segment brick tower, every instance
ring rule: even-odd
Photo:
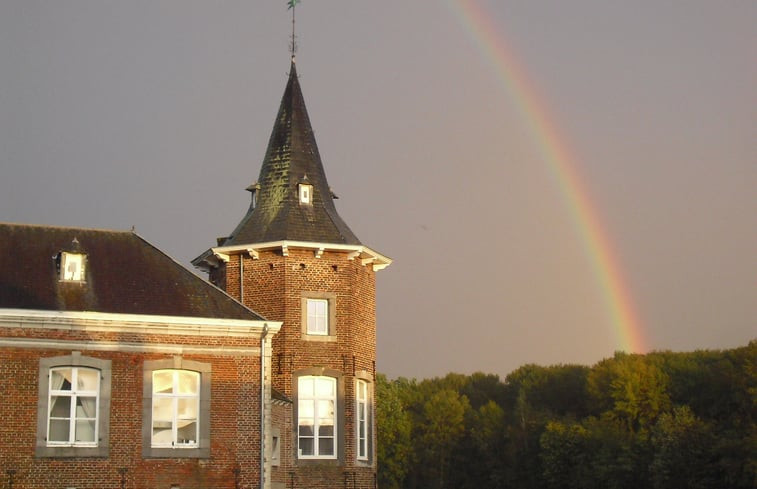
[[[262,486],[274,489],[294,488],[329,489],[339,487],[362,489],[375,488],[376,464],[374,390],[376,347],[375,295],[375,272],[389,266],[391,260],[363,245],[337,213],[304,102],[293,57],[288,80],[257,182],[247,188],[251,193],[251,205],[231,236],[218,239],[218,244],[193,261],[194,265],[208,271],[212,282],[267,319],[284,322],[280,332],[273,340],[270,376],[273,394],[264,424],[266,475]]]

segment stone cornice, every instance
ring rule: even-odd
[[[0,309],[0,328],[45,329],[79,331],[129,333],[153,335],[169,335],[259,338],[267,325],[269,334],[274,335],[280,330],[282,323],[277,321],[264,321],[185,317],[87,312],[51,311],[16,309]]]
[[[284,256],[288,256],[290,250],[297,249],[312,250],[315,258],[321,258],[324,252],[342,252],[347,254],[350,260],[360,258],[362,265],[371,265],[374,271],[382,270],[392,263],[391,259],[363,245],[351,245],[296,241],[276,241],[263,243],[213,247],[191,262],[195,267],[207,270],[218,267],[221,262],[228,262],[230,255],[246,254],[254,259],[258,259],[260,251],[280,249]]]

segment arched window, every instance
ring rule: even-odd
[[[323,376],[300,376],[298,380],[298,458],[323,458],[332,459],[337,458],[337,383],[335,378]]]
[[[151,442],[153,448],[197,448],[199,438],[200,382],[200,373],[192,371],[184,370],[165,369],[153,371],[152,375],[153,381]]]
[[[97,446],[98,436],[98,417],[100,386],[100,371],[92,368],[67,366],[50,369],[48,410],[47,441],[48,446],[81,446],[92,447]]]

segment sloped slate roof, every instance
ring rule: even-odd
[[[133,232],[112,231],[0,223],[0,308],[158,315],[244,320],[263,319],[211,284],[201,279]],[[55,259],[61,251],[76,251],[87,255],[84,282],[60,282]],[[75,238],[79,245],[72,244]]]
[[[251,207],[233,232],[221,245],[227,246],[282,241],[300,241],[354,245],[360,245],[359,240],[337,213],[321,160],[299,83],[295,65],[293,60],[288,81],[269,142],[258,180],[259,187],[256,207]],[[304,182],[313,185],[313,205],[303,205],[299,203],[298,184]]]

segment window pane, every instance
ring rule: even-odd
[[[333,437],[334,433],[334,429],[333,425],[325,425],[321,424],[319,427],[319,437]]]
[[[335,381],[329,378],[317,378],[317,398],[334,398]]]
[[[50,422],[48,441],[53,442],[69,442],[69,437],[70,422],[68,419],[62,420],[55,419],[51,419]]]
[[[323,420],[330,420],[333,424],[334,412],[334,401],[328,400],[324,401],[318,401],[318,416]]]
[[[152,441],[153,445],[171,445],[173,436],[172,427],[171,422],[161,422],[155,423],[154,421],[153,425],[152,436]]]
[[[299,429],[299,436],[304,437],[313,437],[314,435],[314,428],[312,424],[300,424]]]
[[[197,439],[197,423],[195,419],[191,421],[181,421],[177,422],[177,443],[196,443]]]
[[[307,438],[299,438],[299,446],[300,454],[304,456],[311,456],[314,454],[313,445],[313,439]]]
[[[198,394],[199,373],[195,372],[185,371],[178,371],[179,381],[179,394]]]
[[[81,421],[77,420],[75,430],[75,441],[80,442],[95,442],[95,420],[87,420]]]
[[[153,398],[153,421],[155,426],[155,421],[162,420],[167,420],[170,422],[173,418],[173,399],[169,398]]]
[[[71,406],[71,397],[67,396],[51,396],[50,405],[50,417],[61,418],[70,418]]]
[[[181,419],[198,419],[198,405],[197,398],[192,398],[190,399],[178,399],[178,408],[177,417]]]
[[[167,370],[163,370],[161,371],[155,371],[153,374],[153,392],[160,394],[168,394],[173,393],[173,371]]]
[[[50,391],[61,390],[70,391],[72,384],[72,373],[71,369],[56,369],[52,371],[50,381]]]
[[[300,400],[298,405],[299,407],[298,414],[299,420],[308,420],[312,423],[315,415],[314,406],[314,401],[310,400]]]
[[[96,397],[92,397],[78,396],[76,400],[76,411],[75,415],[77,419],[86,418],[96,418]]]
[[[334,439],[320,439],[318,444],[319,450],[319,455],[324,456],[330,456],[334,455]]]
[[[314,393],[314,377],[300,377],[298,381],[298,395],[301,397],[313,397]]]
[[[88,369],[79,368],[77,371],[77,391],[86,391],[95,392],[98,390],[99,376],[99,371]]]

